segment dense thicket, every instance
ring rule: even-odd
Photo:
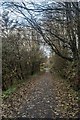
[[[38,42],[37,37],[39,40],[39,35],[35,30],[30,27],[26,27],[24,28],[17,26],[18,27],[9,26],[9,22],[10,22],[8,14],[9,13],[5,11],[3,15],[3,23],[2,32],[3,30],[2,37],[2,46],[3,44],[2,51],[2,78],[3,82],[2,86],[3,90],[5,90],[9,88],[11,86],[15,84],[20,81],[26,80],[28,76],[32,75],[36,73],[40,72],[40,68],[42,63],[45,62],[45,55],[40,47],[41,46]]]
[[[78,90],[80,87],[80,21],[79,23],[80,19],[79,3],[77,2],[68,2],[64,3],[60,3],[56,4],[55,10],[52,13],[52,10],[45,12],[44,15],[45,22],[44,23],[46,32],[47,30],[48,37],[50,41],[50,42],[53,52],[54,50],[56,54],[53,55],[52,60],[54,61],[52,65],[52,71],[54,71],[55,69],[56,73],[57,73],[63,77],[67,78],[71,82],[72,86],[76,87]],[[51,9],[49,8],[53,9],[54,4],[51,4],[51,6],[47,8]]]

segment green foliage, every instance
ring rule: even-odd
[[[2,96],[3,99],[7,99],[5,98],[9,97],[9,95],[13,93],[16,89],[16,88],[17,87],[13,86],[11,87],[5,91],[3,91]]]

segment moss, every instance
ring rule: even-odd
[[[2,98],[5,99],[8,97],[10,96],[8,95],[10,95],[16,90],[16,86],[13,86],[11,87],[7,90],[2,92]]]

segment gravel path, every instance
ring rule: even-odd
[[[13,93],[10,97],[5,100],[3,100],[3,106],[2,104],[3,112],[3,117],[8,118],[20,117],[35,118],[73,118],[80,117],[79,114],[79,107],[78,102],[79,102],[77,94],[74,90],[70,88],[69,84],[67,84],[64,80],[60,80],[59,78],[52,77],[50,73],[47,72],[47,73],[35,77],[31,80],[28,81],[30,82],[26,82],[18,87],[15,93]]]

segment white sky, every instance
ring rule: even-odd
[[[80,0],[4,0],[5,1],[13,1],[18,2],[25,1],[38,3],[40,2],[49,1],[62,2],[74,2],[78,1],[79,3]],[[0,0],[2,1],[4,1],[2,0]]]
[[[47,0],[0,0],[0,2],[6,1],[11,2],[11,1],[14,2],[12,1],[17,2],[23,2],[21,1],[26,2],[33,2],[38,3],[46,1],[49,1]]]

